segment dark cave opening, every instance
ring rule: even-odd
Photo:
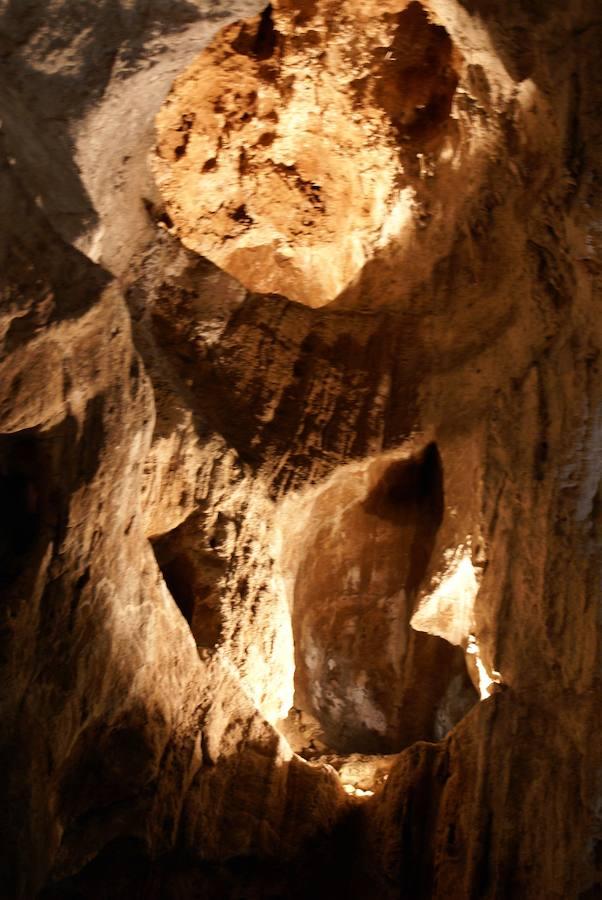
[[[42,504],[40,477],[45,468],[41,460],[41,449],[38,440],[32,435],[7,435],[0,440],[0,584],[6,583],[18,574],[21,560],[27,553],[35,541],[41,528]]]
[[[183,553],[179,553],[161,565],[162,574],[166,584],[179,609],[189,625],[192,623],[196,600],[194,566],[189,558]]]
[[[199,648],[213,649],[219,641],[222,633],[222,619],[219,601],[220,579],[223,573],[223,562],[210,545],[204,546],[196,520],[192,517],[174,530],[151,541],[154,552],[166,586],[187,623]]]
[[[258,18],[249,23],[243,23],[238,36],[232,45],[236,52],[253,57],[260,61],[267,61],[273,56],[277,48],[279,35],[274,25],[273,16],[273,9],[270,2],[265,8]]]
[[[459,79],[456,68],[458,52],[445,28],[430,21],[428,12],[415,0],[394,18],[397,25],[391,45],[379,58],[375,93],[377,101],[387,113],[398,131],[402,140],[429,141],[444,133]]]
[[[411,458],[375,463],[371,470],[355,473],[320,495],[311,511],[307,538],[301,552],[295,585],[292,616],[295,651],[295,714],[297,722],[306,720],[315,740],[338,753],[395,753],[417,740],[432,740],[442,735],[441,721],[454,724],[478,698],[466,670],[463,650],[436,636],[416,632],[409,626],[418,589],[426,575],[444,512],[443,468],[438,448],[433,442]]]

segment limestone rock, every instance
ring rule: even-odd
[[[389,256],[393,244],[396,266],[403,270],[405,284],[424,276],[424,267],[444,253],[454,232],[454,219],[482,185],[483,170],[498,141],[496,117],[510,100],[512,84],[500,66],[480,80],[480,90],[471,86],[483,70],[477,53],[470,68],[433,8],[414,3],[381,2],[377,9],[350,0],[335,7],[309,3],[273,2],[254,20],[230,25],[176,82],[158,119],[156,173],[169,215],[184,243],[216,262],[254,291],[274,291],[315,308],[332,301],[356,281],[367,261]]]
[[[595,900],[602,884],[600,661],[602,407],[600,293],[601,80],[596,64],[602,25],[595,0],[505,3],[464,0],[371,3],[276,0],[268,7],[137,0],[101,2],[0,3],[0,592],[1,825],[0,882],[6,898],[358,898],[502,898]]]

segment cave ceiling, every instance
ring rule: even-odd
[[[2,840],[0,883],[7,899],[118,898],[473,900],[596,900],[602,889],[601,567],[602,561],[601,199],[602,17],[596,0],[496,2],[477,0],[274,0],[270,3],[187,0],[0,0],[0,609]]]

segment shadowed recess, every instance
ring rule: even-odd
[[[391,753],[416,740],[441,736],[442,723],[463,714],[476,698],[466,672],[462,651],[439,638],[414,632],[409,625],[417,590],[425,577],[443,515],[443,468],[436,444],[430,444],[419,454],[409,459],[374,464],[369,472],[353,472],[319,495],[309,515],[309,534],[299,551],[293,608],[293,630],[295,646],[295,708],[318,722],[326,744],[339,752]],[[453,694],[456,712],[446,711]],[[362,497],[364,483],[368,492]]]

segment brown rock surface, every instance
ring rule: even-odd
[[[505,4],[463,0],[386,3],[275,2],[267,8],[159,0],[15,2],[0,2],[0,439],[1,895],[10,898],[340,898],[595,900],[602,887],[602,723],[600,713],[602,389],[600,139],[602,18],[595,0]]]
[[[254,21],[233,24],[178,78],[158,119],[157,180],[177,232],[187,246],[207,256],[255,291],[275,291],[315,308],[334,299],[356,279],[366,262],[387,252],[392,242],[406,282],[422,276],[421,261],[423,245],[437,239],[441,254],[450,238],[454,212],[480,186],[482,165],[495,144],[493,129],[483,128],[483,116],[466,107],[464,92],[455,96],[464,62],[444,26],[419,3],[381,3],[377,10],[352,0],[336,6],[280,2],[271,3]],[[498,72],[493,89],[504,96],[513,85]],[[493,96],[478,97],[488,107]]]

